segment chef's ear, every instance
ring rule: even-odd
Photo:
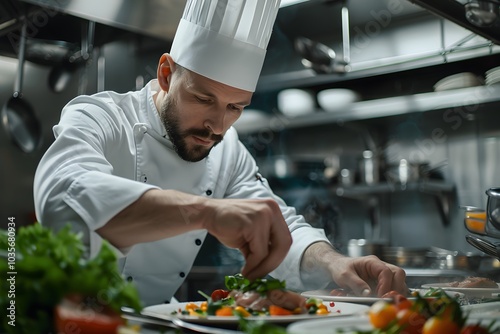
[[[157,70],[157,78],[161,89],[168,92],[171,82],[172,74],[175,70],[175,63],[172,58],[168,53],[164,53],[160,58]]]

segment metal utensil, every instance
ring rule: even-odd
[[[494,244],[484,239],[470,235],[466,235],[466,241],[473,246],[480,250],[489,255],[498,258],[496,259],[500,259],[500,247],[498,244]]]
[[[22,98],[22,91],[23,75],[25,56],[27,28],[26,18],[24,18],[22,27],[20,40],[17,78],[13,95],[2,108],[2,123],[10,138],[13,143],[26,153],[30,153],[39,148],[42,136],[41,124],[37,118],[31,105],[26,100]]]
[[[215,334],[241,334],[244,332],[233,330],[220,328],[204,326],[187,322],[184,321],[176,317],[171,317],[167,315],[163,315],[145,311],[138,313],[132,309],[127,307],[122,307],[121,309],[123,318],[134,321],[155,325],[165,326],[171,328],[182,328],[196,333]]]

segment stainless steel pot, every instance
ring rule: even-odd
[[[487,223],[486,230],[492,227],[498,231],[500,231],[500,188],[491,188],[486,191],[486,193],[488,196],[486,212],[487,210]]]
[[[426,256],[429,250],[428,248],[416,248],[394,247],[384,247],[383,252],[382,259],[387,262],[394,264],[401,267],[412,268],[422,268],[426,267],[427,263],[427,258]]]

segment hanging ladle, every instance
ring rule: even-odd
[[[2,108],[2,123],[12,142],[20,148],[24,153],[30,153],[36,150],[40,144],[42,135],[41,126],[31,106],[26,100],[22,98],[22,93],[23,73],[25,56],[27,23],[24,17],[23,22],[19,47],[19,53],[17,78],[13,95]]]

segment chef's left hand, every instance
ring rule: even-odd
[[[393,290],[405,295],[409,292],[405,281],[406,275],[403,269],[391,264],[382,261],[376,256],[370,255],[356,258],[340,256],[328,267],[334,281],[341,287],[351,290],[358,296],[376,296],[381,297],[386,293]]]
[[[304,255],[301,265],[304,275],[312,278],[320,273],[324,277],[330,277],[330,280],[340,287],[353,292],[358,296],[381,296],[388,292],[393,290],[405,295],[409,292],[405,281],[406,275],[404,270],[394,265],[382,261],[377,257],[372,255],[356,258],[345,256],[337,252],[328,244],[324,242],[319,242],[309,246]]]

